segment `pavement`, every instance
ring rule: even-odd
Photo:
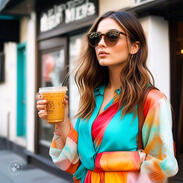
[[[24,158],[17,154],[8,150],[0,150],[0,183],[74,183],[71,181],[69,181],[56,176],[33,165],[27,164],[27,163]],[[168,183],[183,183],[182,173],[183,167],[179,166],[179,171],[178,175],[170,179],[169,179]]]
[[[63,179],[36,167],[32,165],[27,164],[27,163],[24,158],[10,151],[6,150],[0,150],[0,183],[71,183],[70,181]]]

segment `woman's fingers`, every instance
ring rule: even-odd
[[[38,113],[39,117],[42,119],[47,119],[47,112],[44,110],[40,110]]]
[[[38,100],[37,103],[37,105],[46,105],[47,104],[47,100]]]
[[[37,103],[36,107],[39,112],[38,111],[38,115],[41,119],[46,120],[47,120],[47,115],[48,117],[47,113],[46,108],[47,101],[43,99],[41,95],[38,93],[37,92],[36,97],[37,102],[36,105]]]
[[[63,104],[66,105],[68,104],[68,96],[66,95],[63,100]]]
[[[64,98],[63,103],[65,105],[64,114],[64,121],[68,121],[69,117],[68,116],[68,98],[67,94]]]
[[[42,97],[39,92],[38,94],[37,92],[36,96],[36,100],[41,100],[42,98]]]
[[[37,110],[40,110],[38,111],[42,110],[46,110],[46,105],[37,105]]]
[[[38,100],[37,102],[37,106],[36,106],[38,111],[42,110],[46,110],[46,106],[47,102],[46,100]]]

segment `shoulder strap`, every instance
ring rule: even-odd
[[[138,130],[137,141],[137,145],[138,149],[143,149],[142,134],[142,129],[144,122],[144,104],[146,100],[148,94],[152,89],[156,89],[159,90],[153,86],[148,86],[150,87],[147,87],[144,91],[142,98],[139,103],[138,106]]]

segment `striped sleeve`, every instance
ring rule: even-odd
[[[178,169],[178,165],[174,153],[173,142],[172,127],[172,123],[171,108],[169,103],[166,97],[160,92],[154,89],[148,96],[147,100],[145,104],[144,115],[146,116],[142,131],[144,150],[139,151],[140,156],[143,161],[140,169],[141,175],[146,175],[151,182],[159,183],[166,182],[167,178],[173,176],[177,173]]]
[[[59,149],[56,145],[56,140],[58,145],[60,143],[58,142],[60,137],[56,135],[53,137],[49,152],[50,157],[51,155],[52,160],[57,166],[59,168],[62,170],[72,174],[74,174],[78,167],[80,163],[79,158],[77,151],[77,147],[78,135],[77,131],[74,129],[72,125],[71,124],[71,128],[66,140],[66,142],[63,148],[61,149]]]

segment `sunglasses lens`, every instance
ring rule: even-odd
[[[113,30],[115,31],[110,31],[106,33],[105,37],[105,41],[109,47],[110,46],[111,46],[116,44],[120,36],[120,32]]]
[[[116,30],[111,30],[105,34],[102,34],[99,32],[92,32],[89,34],[88,35],[88,40],[89,44],[93,47],[96,47],[100,41],[102,37],[102,35],[104,35],[104,40],[108,47],[109,46],[114,46],[117,42],[118,41],[120,36],[120,32]]]
[[[93,47],[97,46],[98,42],[99,43],[101,39],[101,33],[97,32],[93,32],[89,34],[88,35],[88,40],[89,44]]]

